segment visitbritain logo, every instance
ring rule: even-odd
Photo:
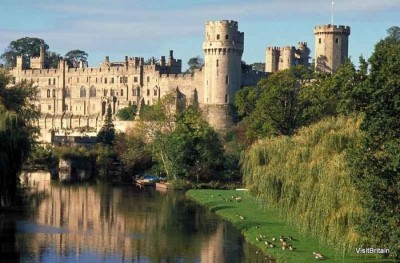
[[[390,250],[386,248],[356,248],[356,253],[359,254],[389,254],[390,252]]]

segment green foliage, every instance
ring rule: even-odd
[[[252,70],[264,72],[265,70],[265,63],[261,62],[256,62],[249,65],[252,67]]]
[[[97,144],[94,150],[93,151],[96,157],[96,166],[98,170],[98,176],[97,178],[101,181],[106,181],[111,182],[118,179],[117,177],[118,173],[116,170],[117,166],[119,166],[119,163],[117,162],[118,158],[117,154],[115,150],[111,145],[105,144]]]
[[[200,112],[193,107],[189,107],[178,116],[175,129],[171,130],[167,132],[159,131],[152,144],[153,158],[162,169],[163,173],[172,179],[182,178],[186,178],[190,180],[205,181],[209,180],[219,172],[222,168],[222,162],[223,154],[222,145],[215,131],[209,126],[207,122],[203,120]]]
[[[11,204],[15,201],[19,182],[18,175],[21,170],[23,163],[27,158],[31,149],[37,130],[32,126],[38,115],[38,113],[33,105],[36,93],[36,89],[29,83],[25,82],[9,87],[6,86],[10,83],[11,76],[5,71],[0,69],[0,208]]]
[[[23,56],[24,60],[24,67],[29,69],[30,61],[31,56],[37,57],[40,53],[40,45],[44,45],[46,51],[50,48],[43,39],[38,38],[24,37],[10,42],[10,43],[6,50],[0,57],[5,63],[5,67],[16,67],[16,56]]]
[[[37,168],[42,169],[51,169],[56,167],[58,163],[58,159],[57,158],[54,154],[52,147],[49,145],[44,146],[37,144],[32,148],[32,150],[29,156],[24,165],[27,169],[33,169]]]
[[[152,165],[152,158],[150,150],[146,143],[144,139],[145,137],[143,133],[139,128],[135,130],[127,131],[127,133],[119,133],[116,138],[115,143],[115,150],[118,157],[120,159],[126,173],[131,177],[142,173],[148,169],[150,169]]]
[[[359,205],[360,199],[360,193],[355,187],[352,181],[350,169],[346,165],[346,156],[348,151],[358,146],[361,135],[359,128],[360,119],[351,119],[343,117],[329,118],[311,126],[302,128],[298,132],[298,134],[291,137],[282,136],[274,138],[260,140],[244,153],[242,160],[242,169],[244,181],[247,187],[266,204],[273,205],[281,209],[283,215],[305,232],[309,232],[323,241],[330,242],[344,250],[353,249],[359,240],[359,236],[356,231],[357,222],[362,212]]]
[[[193,57],[189,59],[187,64],[188,66],[187,74],[188,73],[193,73],[195,69],[199,69],[203,67],[204,63],[204,60],[198,56],[197,57]]]
[[[79,67],[79,64],[81,61],[85,63],[87,62],[88,54],[84,51],[76,49],[77,50],[72,50],[68,52],[65,54],[65,58],[69,66],[72,67],[76,68]]]
[[[53,68],[57,69],[58,68],[58,64],[61,58],[62,59],[63,57],[61,55],[55,52],[48,51],[47,54],[46,59],[47,67],[49,68]]]
[[[104,123],[97,136],[97,142],[99,142],[108,145],[112,145],[115,139],[115,130],[113,122],[112,117],[111,105],[109,104],[107,108],[107,110],[105,118]]]
[[[137,107],[136,105],[132,105],[127,107],[126,107],[119,110],[116,115],[121,120],[126,121],[130,120],[134,120],[136,115]]]
[[[400,125],[399,117],[400,111],[400,30],[397,26],[388,30],[389,36],[376,44],[375,49],[369,60],[370,72],[363,89],[369,103],[365,108],[365,117],[362,124],[362,129],[365,135],[362,146],[353,152],[351,161],[355,175],[354,181],[361,193],[361,204],[366,211],[361,223],[359,230],[365,239],[365,243],[372,247],[384,247],[390,249],[390,257],[400,260],[400,249],[399,245],[400,235]]]

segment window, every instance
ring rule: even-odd
[[[47,98],[50,98],[50,94],[51,92],[48,88],[47,93]]]
[[[111,80],[111,84],[115,83],[114,82],[114,77],[112,77]]]
[[[51,85],[51,79],[48,79],[48,85]]]
[[[218,34],[217,33],[216,39],[219,40],[220,39],[220,35]]]
[[[115,92],[111,87],[110,94],[111,96],[115,96]]]
[[[229,77],[230,76],[226,75],[225,82],[227,84],[229,84]]]
[[[66,87],[65,90],[65,97],[70,97],[70,91],[69,87]]]
[[[150,82],[150,77],[148,75],[147,79],[147,82]]]
[[[150,96],[150,89],[147,89],[147,96]]]
[[[225,35],[225,39],[228,40],[229,38],[229,36],[227,35]]]
[[[108,92],[108,90],[106,89],[104,89],[104,97],[106,97]]]
[[[134,80],[134,82],[137,83],[138,81],[138,79],[135,75]]]
[[[80,97],[82,98],[86,97],[86,90],[84,86],[81,86],[80,91]]]
[[[104,78],[104,83],[107,84],[107,78]]]
[[[48,105],[48,110],[51,110],[51,105]]]
[[[320,37],[319,39],[319,44],[323,43],[322,42],[322,39]]]
[[[219,60],[217,58],[216,63],[216,67],[219,67]]]
[[[56,79],[54,77],[53,81],[53,85],[57,84],[56,83]]]
[[[96,97],[96,89],[93,85],[90,89],[89,94],[90,97]]]
[[[228,94],[226,94],[225,97],[225,103],[228,103]]]
[[[123,78],[125,77],[120,77],[120,83],[123,83]]]
[[[97,76],[95,79],[95,83],[97,83],[98,79],[97,81]]]
[[[56,96],[56,92],[54,88],[52,91],[52,97],[55,98]]]
[[[154,96],[157,96],[157,89],[154,89]]]
[[[139,96],[140,96],[140,92],[141,94],[140,89],[138,86],[136,90],[136,95]]]
[[[68,105],[65,105],[65,111],[68,111]]]
[[[123,96],[123,89],[121,89],[120,92],[120,96]]]
[[[339,43],[338,38],[336,38],[335,41],[335,43]]]

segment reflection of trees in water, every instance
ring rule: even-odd
[[[12,216],[8,215],[6,216],[0,213],[0,261],[5,263],[10,262],[19,262],[19,254],[17,250],[16,243],[16,223]]]
[[[223,248],[209,245],[224,243],[223,237],[229,236],[234,244],[238,238],[232,237],[230,233],[221,235],[216,233],[220,222],[215,215],[187,200],[183,193],[167,192],[163,194],[151,189],[141,190],[132,187],[118,188],[105,185],[62,185],[48,182],[45,187],[48,198],[39,199],[35,200],[34,224],[49,227],[54,230],[26,235],[21,238],[19,244],[28,253],[34,254],[36,258],[47,252],[42,249],[52,247],[54,253],[60,257],[71,254],[77,255],[90,251],[100,255],[117,255],[122,260],[134,260],[147,258],[152,262],[174,262],[179,261],[192,262],[198,259],[205,249],[212,247],[226,256]],[[235,253],[231,253],[233,257],[240,253],[241,247]],[[239,241],[235,246],[241,246]],[[236,231],[234,235],[239,236]]]

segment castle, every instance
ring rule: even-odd
[[[256,85],[259,79],[267,76],[269,72],[285,69],[297,64],[308,65],[309,50],[306,43],[299,43],[298,50],[293,47],[279,48],[267,48],[266,72],[257,72],[253,71],[242,73],[241,64],[244,47],[244,33],[240,32],[236,20],[207,21],[205,31],[205,39],[203,43],[204,59],[204,66],[190,74],[182,74],[182,61],[174,58],[173,51],[170,51],[168,59],[163,55],[157,64],[153,57],[147,65],[142,57],[127,57],[121,62],[110,62],[108,55],[98,68],[87,67],[82,62],[78,68],[69,68],[65,60],[60,60],[57,70],[45,68],[45,49],[41,47],[39,57],[30,58],[30,68],[24,68],[23,57],[17,57],[16,67],[11,70],[15,83],[25,80],[32,81],[38,88],[38,107],[41,113],[38,125],[40,129],[41,139],[49,142],[54,140],[54,135],[65,135],[84,130],[88,135],[95,135],[102,125],[107,106],[111,105],[113,116],[119,110],[132,104],[141,105],[141,104],[152,105],[167,94],[173,93],[180,105],[198,104],[202,109],[207,120],[216,130],[225,130],[232,125],[230,109],[235,94],[243,85]],[[333,72],[347,58],[349,27],[328,26],[316,27],[316,70]]]

